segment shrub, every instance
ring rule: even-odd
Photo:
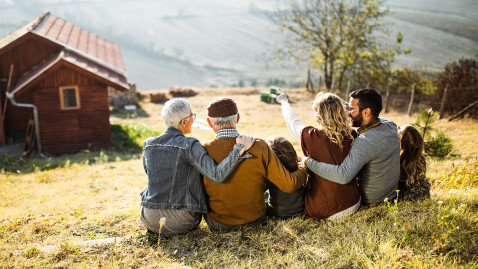
[[[442,160],[442,159],[446,158],[453,148],[452,140],[444,133],[439,130],[437,130],[433,127],[434,123],[438,117],[438,113],[433,111],[432,109],[424,110],[422,109],[418,115],[416,121],[412,125],[417,128],[421,134],[423,138],[425,146],[425,152],[428,156]],[[432,136],[432,132],[436,132],[436,136]]]
[[[436,157],[434,158],[441,159],[445,159],[452,150],[453,148],[452,142],[450,138],[446,136],[446,134],[441,131],[437,131],[437,135],[434,137],[430,137],[428,141],[426,142],[425,143],[425,150],[429,156]]]
[[[142,151],[142,144],[145,139],[149,137],[156,136],[160,134],[160,132],[155,130],[151,127],[145,124],[121,124],[119,125],[111,125],[111,135],[112,143],[114,151],[122,152],[139,153]]]
[[[445,112],[452,114],[456,113],[474,101],[478,99],[478,59],[465,59],[461,58],[458,62],[454,62],[447,65],[442,73],[440,73],[437,79],[437,87],[438,91],[437,98],[437,103],[440,104],[446,87],[448,87],[447,98],[446,96]],[[476,106],[466,112],[473,118],[478,118],[478,107]]]

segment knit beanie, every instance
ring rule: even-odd
[[[232,99],[224,97],[219,97],[214,99],[213,99],[209,104],[207,108],[209,117],[226,117],[230,116],[235,115],[239,112],[238,111],[236,104]]]

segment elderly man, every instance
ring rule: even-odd
[[[254,226],[264,221],[266,208],[264,194],[267,179],[273,183],[283,191],[292,192],[301,187],[307,178],[307,169],[303,166],[299,167],[295,172],[291,173],[285,168],[279,159],[264,140],[258,139],[248,151],[253,157],[244,160],[225,182],[220,184],[210,181],[206,175],[203,179],[206,190],[209,209],[205,219],[210,228],[214,230],[229,231],[242,226]],[[209,155],[217,162],[221,161],[227,156],[227,152],[233,149],[235,139],[240,135],[236,128],[240,117],[236,104],[231,98],[213,98],[208,107],[208,117],[207,121],[216,134],[216,138],[204,144]]]
[[[305,160],[307,167],[316,174],[328,180],[342,184],[347,184],[358,174],[359,182],[359,186],[363,204],[367,206],[374,206],[382,202],[386,199],[390,200],[396,198],[396,191],[398,186],[400,171],[400,143],[396,124],[392,121],[379,117],[382,107],[382,100],[380,95],[375,89],[361,89],[351,93],[349,113],[352,118],[354,127],[359,127],[357,131],[358,135],[354,142],[348,155],[340,165],[334,165],[318,162],[312,159]]]
[[[207,213],[207,208],[201,174],[206,176],[215,182],[221,182],[225,180],[243,159],[239,157],[254,144],[254,139],[247,136],[239,136],[232,141],[231,148],[224,154],[228,156],[218,166],[196,138],[184,136],[190,132],[196,115],[191,111],[191,106],[187,101],[180,99],[173,99],[165,103],[161,113],[168,128],[162,135],[146,139],[143,145],[144,149],[143,162],[144,168],[148,178],[148,187],[141,192],[142,203],[140,220],[151,231],[166,236],[170,236],[187,232],[197,228],[202,218],[202,213]],[[247,151],[244,155],[250,157]],[[160,224],[162,217],[164,221]]]

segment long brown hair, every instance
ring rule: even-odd
[[[410,125],[400,127],[400,162],[401,168],[407,175],[406,186],[416,183],[417,179],[416,175],[417,171],[417,165],[419,161],[423,155],[424,149],[424,142],[422,137],[418,130],[414,127]]]
[[[341,150],[343,149],[343,141],[347,138],[353,139],[350,118],[347,113],[342,99],[333,93],[323,92],[318,92],[312,106],[314,113],[315,119],[318,125],[318,129],[323,131],[330,141],[338,145]]]

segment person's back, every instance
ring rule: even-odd
[[[273,180],[275,185],[284,191],[293,192],[297,188],[285,180],[275,180],[273,179],[284,179],[285,175],[289,173],[265,141],[257,138],[255,143],[248,151],[253,157],[243,161],[224,183],[218,184],[204,178],[204,183],[206,190],[209,209],[208,216],[217,222],[228,225],[242,225],[257,220],[265,215],[266,206],[264,200],[264,192],[266,188],[266,181],[268,178]],[[223,160],[234,144],[234,138],[226,137],[214,139],[204,144],[209,155],[217,162]]]
[[[363,203],[375,203],[384,201],[385,198],[390,198],[396,196],[396,190],[400,173],[400,158],[399,154],[400,150],[396,124],[391,121],[381,118],[381,124],[367,131],[356,138],[353,145],[355,151],[360,151],[361,158],[365,163],[358,174],[359,182],[359,186],[361,193]]]
[[[303,166],[299,167],[296,172],[291,173],[287,170],[264,140],[257,139],[255,143],[248,151],[252,156],[239,164],[238,169],[229,176],[222,186],[209,181],[205,176],[203,179],[207,195],[208,213],[205,218],[210,229],[227,231],[243,226],[254,226],[264,221],[266,208],[264,192],[266,188],[266,180],[268,179],[283,191],[292,192],[302,186],[307,176],[307,169]],[[240,117],[235,102],[229,98],[214,98],[208,106],[208,117],[207,121],[216,134],[216,138],[204,144],[208,153],[217,163],[226,157],[225,153],[232,147],[235,137],[239,135],[236,125]]]
[[[340,184],[329,181],[313,173],[309,173],[309,185],[306,189],[305,202],[305,210],[307,215],[315,219],[323,219],[328,218],[336,214],[332,219],[339,218],[343,215],[349,215],[357,210],[360,205],[360,194],[356,177],[346,184]],[[309,126],[302,131],[302,149],[305,154],[311,158],[318,161],[333,164],[341,164],[349,152],[353,142],[352,138],[346,137],[342,142],[342,149],[335,143],[331,142],[324,132],[313,127]],[[353,207],[350,214],[346,209]]]

